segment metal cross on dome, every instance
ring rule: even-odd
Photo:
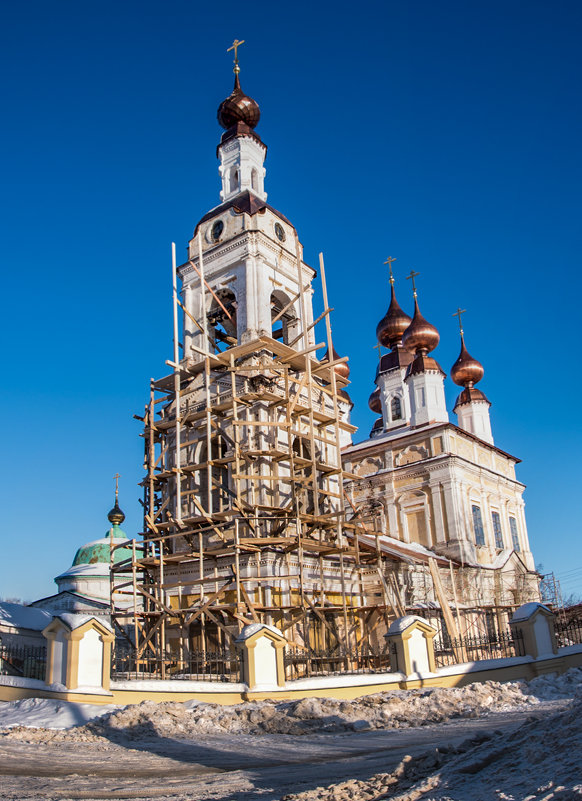
[[[115,481],[115,495],[116,501],[118,498],[118,483],[120,476],[120,474],[116,473],[114,477],[113,477]]]
[[[410,275],[406,276],[406,279],[412,281],[413,293],[413,295],[416,299],[417,295],[417,292],[415,282],[415,278],[419,276],[421,274],[418,272],[413,271],[412,269]]]
[[[398,260],[394,257],[388,257],[384,262],[384,264],[389,264],[390,284],[394,284],[394,279],[392,267],[392,262]]]
[[[466,310],[462,309],[458,306],[457,311],[451,316],[457,316],[459,325],[460,333],[462,336],[464,332],[462,325],[462,314],[466,313]]]
[[[234,71],[239,72],[240,70],[238,60],[238,47],[243,44],[246,40],[242,40],[234,39],[232,46],[227,49],[227,52],[234,50]]]

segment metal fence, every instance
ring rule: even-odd
[[[315,650],[306,648],[288,647],[285,652],[284,659],[286,679],[291,680],[304,677],[346,674],[367,673],[390,672],[390,660],[388,649],[375,651],[367,646],[357,649],[347,649],[339,646],[335,649],[321,650]]]
[[[555,620],[555,631],[558,648],[582,643],[582,620],[577,619],[567,622],[562,621],[558,616]]]
[[[47,654],[46,646],[42,645],[38,646],[25,646],[8,642],[0,644],[0,675],[6,675],[37,679],[45,679]]]
[[[435,660],[437,667],[469,662],[520,656],[525,655],[523,636],[518,632],[507,631],[488,636],[473,636],[469,635],[456,639],[436,637],[434,642]]]
[[[140,655],[130,646],[116,643],[113,650],[111,678],[191,680],[204,681],[240,682],[242,674],[240,655],[227,649],[216,651],[186,651],[182,654],[172,654],[159,655],[147,651]]]

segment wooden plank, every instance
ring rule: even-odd
[[[248,608],[255,623],[261,623],[260,619],[256,612],[254,604],[251,600],[247,590],[245,586],[241,583],[240,587],[243,597]]]
[[[206,609],[232,586],[236,583],[232,578],[220,588],[217,592],[213,593],[205,603],[184,620],[184,625],[189,625],[201,615]]]
[[[433,557],[429,557],[428,562],[431,575],[433,580],[433,584],[437,598],[441,607],[448,633],[452,640],[460,640],[460,635],[456,623],[446,597],[436,561]],[[455,655],[458,662],[462,663],[467,660],[465,649],[462,645],[459,647],[454,647]]]

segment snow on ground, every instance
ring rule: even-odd
[[[333,699],[309,698],[290,702],[258,701],[229,706],[192,701],[184,703],[147,701],[123,707],[108,707],[41,699],[30,699],[0,705],[0,729],[11,728],[4,736],[31,741],[94,740],[102,738],[130,741],[141,740],[153,737],[190,738],[203,734],[276,734],[299,735],[424,726],[462,718],[478,718],[489,713],[536,705],[542,701],[574,697],[582,684],[582,668],[576,668],[561,676],[542,676],[531,681],[475,683],[461,688],[432,688],[412,690],[395,690],[362,697],[352,701]],[[57,736],[55,729],[69,729]],[[40,729],[34,735],[30,728]]]
[[[406,756],[392,773],[377,774],[368,780],[352,780],[300,793],[284,795],[282,801],[368,801],[386,797],[393,801],[491,801],[495,799],[511,801],[580,801],[582,794],[582,699],[576,699],[563,710],[547,717],[531,719],[509,733],[484,734],[453,747],[439,747],[419,757]]]
[[[292,702],[252,702],[230,707],[201,703],[150,703],[111,708],[35,699],[0,705],[0,798],[10,801],[44,801],[48,798],[74,799],[118,798],[172,801],[380,801],[582,801],[582,667],[561,676],[543,676],[529,682],[487,683],[452,689],[437,688],[380,693],[349,702],[310,698]]]
[[[67,729],[84,724],[96,717],[120,708],[114,705],[98,705],[68,702],[55,699],[29,698],[0,704],[0,730],[20,726],[48,729]]]

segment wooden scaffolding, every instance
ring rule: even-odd
[[[353,649],[372,641],[377,624],[404,612],[396,584],[389,585],[384,577],[389,574],[379,547],[360,547],[358,533],[369,534],[352,506],[347,515],[341,455],[342,440],[356,429],[346,420],[350,402],[343,388],[349,383],[335,369],[347,359],[334,359],[323,259],[319,256],[325,311],[310,325],[306,325],[303,279],[299,280],[300,335],[286,345],[274,336],[262,336],[244,344],[210,327],[205,302],[202,321],[194,321],[203,334],[208,349],[194,348],[197,358],[179,359],[178,306],[191,318],[178,299],[174,257],[174,349],[173,374],[151,383],[150,398],[143,415],[146,476],[143,482],[144,544],[133,543],[133,558],[117,563],[112,552],[111,587],[114,622],[130,641],[138,657],[152,656],[163,675],[187,661],[188,653],[228,647],[244,625],[261,622],[277,626],[297,648]],[[325,318],[328,356],[323,362],[313,357],[324,344],[315,344],[310,331]],[[234,313],[205,281],[200,251],[200,286],[218,302],[222,316]],[[288,308],[273,308],[273,324],[285,317]]]

